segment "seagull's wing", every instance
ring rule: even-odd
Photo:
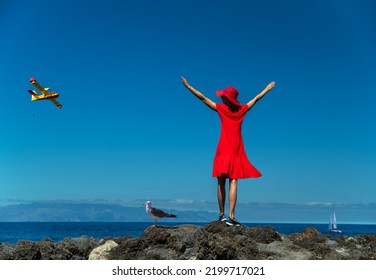
[[[176,215],[167,213],[159,209],[155,208],[151,208],[151,214],[152,214],[157,217],[159,218],[168,217],[176,217]]]
[[[165,217],[169,215],[170,214],[168,214],[165,212],[159,209],[155,208],[151,208],[151,213],[155,216],[159,218]]]

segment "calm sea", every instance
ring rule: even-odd
[[[26,240],[39,241],[45,238],[51,238],[54,242],[58,242],[68,237],[79,237],[84,235],[96,238],[130,236],[139,237],[147,227],[153,223],[133,222],[0,222],[0,242],[4,242],[14,244],[19,240]],[[297,232],[301,232],[308,227],[313,227],[324,234],[328,233],[327,224],[302,224],[274,223],[270,224],[252,223],[246,223],[245,225],[250,227],[257,226],[271,225],[280,233],[287,235]],[[376,234],[376,225],[343,224],[338,226],[342,231],[342,235],[349,236],[353,236],[361,234]],[[172,226],[180,225],[183,223],[160,223],[161,225]],[[207,223],[193,223],[201,226]]]

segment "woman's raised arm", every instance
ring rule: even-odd
[[[275,82],[274,81],[270,83],[265,87],[265,89],[258,94],[251,100],[247,103],[248,107],[248,111],[250,109],[262,98],[275,86]]]
[[[190,91],[199,99],[206,105],[211,109],[215,111],[217,110],[216,107],[216,103],[212,101],[212,100],[208,98],[202,93],[191,86],[184,77],[181,77],[181,80],[185,87]]]

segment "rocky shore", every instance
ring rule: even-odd
[[[376,260],[376,235],[360,235],[353,237],[340,236],[334,239],[330,236],[322,234],[315,229],[310,227],[299,233],[295,233],[288,236],[278,233],[272,226],[256,227],[230,227],[220,222],[212,222],[204,226],[199,226],[187,224],[174,227],[148,227],[139,238],[128,236],[117,238],[108,237],[103,239],[99,239],[83,236],[76,238],[67,238],[55,244],[50,238],[38,242],[21,240],[14,245],[6,243],[0,243],[0,260],[124,260],[128,259],[139,260],[362,260]]]

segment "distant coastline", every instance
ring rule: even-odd
[[[32,222],[36,221],[41,222],[71,222],[75,221],[80,222],[148,222],[152,220],[145,214],[145,208],[141,205],[143,200],[129,201],[104,201],[35,201],[16,203],[0,206],[0,222]],[[332,206],[332,203],[275,203],[255,202],[245,203],[239,202],[237,209],[237,217],[241,222],[264,223],[287,223],[324,224],[328,223],[330,211]],[[175,200],[157,200],[155,203],[158,207],[178,216],[174,221],[181,223],[192,221],[206,223],[218,219],[217,208],[216,202],[189,201]],[[336,206],[337,220],[338,224],[376,224],[376,203],[338,203]]]

